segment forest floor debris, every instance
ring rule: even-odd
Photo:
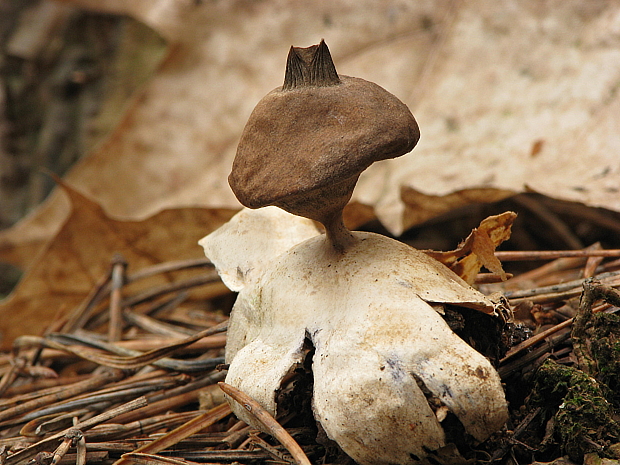
[[[25,463],[89,464],[300,463],[304,455],[313,463],[337,463],[347,459],[319,433],[309,413],[308,385],[312,382],[310,367],[299,367],[280,394],[287,399],[277,419],[293,440],[284,446],[273,438],[255,431],[233,417],[217,382],[224,380],[226,365],[222,365],[227,315],[235,295],[225,292],[199,303],[188,298],[192,290],[213,281],[212,265],[206,260],[168,262],[129,275],[116,256],[107,272],[85,301],[42,335],[18,337],[11,352],[0,354],[0,463],[10,465]],[[522,464],[531,463],[618,463],[620,452],[618,381],[620,377],[620,292],[620,262],[617,251],[593,247],[578,253],[553,251],[555,259],[524,272],[517,272],[507,282],[477,284],[484,293],[504,292],[516,319],[503,334],[507,351],[496,358],[510,405],[511,417],[505,429],[480,445],[464,439],[458,448],[474,463]],[[168,285],[139,289],[135,282],[154,273],[165,273],[171,278]],[[533,252],[499,253],[503,260],[546,258],[545,253],[532,257]],[[124,293],[126,282],[134,283],[131,294]],[[294,459],[286,449],[299,445]],[[175,280],[174,273],[184,269],[183,279]],[[473,340],[480,336],[471,331],[464,336]],[[442,463],[451,463],[448,452]],[[471,315],[457,317],[467,322]]]

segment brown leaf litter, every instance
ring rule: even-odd
[[[27,322],[27,331],[31,334],[39,334],[52,323],[57,315],[67,312],[84,300],[95,284],[108,270],[110,259],[114,254],[122,254],[133,270],[172,260],[186,260],[203,258],[195,243],[209,230],[215,229],[230,218],[235,211],[220,209],[189,208],[165,210],[141,221],[125,221],[111,217],[97,204],[63,182],[61,187],[71,201],[72,208],[71,213],[54,239],[38,257],[9,297],[0,303],[0,345],[6,349],[15,337],[24,333],[23,322]],[[155,274],[149,278],[152,285],[164,285],[171,282],[168,274]]]

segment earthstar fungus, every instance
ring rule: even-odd
[[[458,419],[467,433],[480,442],[502,427],[507,418],[507,407],[499,376],[488,360],[452,332],[440,314],[446,304],[472,308],[492,314],[497,304],[472,288],[440,262],[400,242],[376,234],[347,231],[342,221],[342,212],[362,171],[375,161],[399,156],[411,150],[420,138],[417,123],[405,105],[382,88],[364,80],[338,75],[324,42],[308,48],[291,48],[287,63],[285,83],[258,103],[243,132],[229,182],[240,203],[257,211],[243,210],[224,226],[200,241],[227,285],[240,293],[231,314],[226,352],[229,369],[225,382],[249,395],[274,416],[277,411],[277,394],[286,375],[303,362],[308,342],[316,349],[311,362],[314,379],[312,405],[315,419],[349,456],[362,465],[426,463],[450,447],[442,424],[450,414]],[[230,402],[238,417],[260,429],[260,425],[240,405]],[[321,235],[307,218],[321,222],[327,231]],[[293,216],[274,207],[278,207],[303,218]]]

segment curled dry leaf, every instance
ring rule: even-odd
[[[493,312],[494,304],[437,261],[397,241],[371,233],[353,233],[357,242],[341,254],[336,254],[324,235],[315,235],[275,257],[272,249],[259,261],[260,248],[256,248],[253,262],[239,261],[240,254],[220,254],[212,259],[223,277],[238,274],[245,280],[234,281],[240,292],[231,317],[226,354],[230,367],[226,381],[254,398],[273,416],[276,411],[276,393],[283,379],[304,357],[303,342],[308,339],[316,350],[313,360],[314,384],[314,414],[329,436],[359,463],[413,463],[447,444],[441,422],[430,406],[423,391],[429,392],[458,417],[468,433],[480,441],[500,428],[507,418],[507,409],[499,377],[487,359],[454,334],[434,308],[449,303]],[[270,236],[285,237],[287,227],[297,228],[303,220],[278,210],[241,211],[222,231],[216,231],[201,241],[208,255],[217,250],[245,250],[257,241],[264,244]],[[245,421],[260,428],[241,406],[231,405],[236,414]],[[275,226],[270,229],[259,229],[266,221]]]
[[[477,274],[483,266],[493,273],[501,277],[505,281],[506,275],[499,260],[494,254],[497,247],[503,242],[510,238],[512,225],[517,215],[513,212],[506,212],[499,215],[490,216],[482,221],[459,246],[457,249],[448,252],[426,251],[427,254],[447,266],[469,284],[473,284]]]

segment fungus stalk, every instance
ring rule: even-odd
[[[351,245],[358,241],[353,234],[346,227],[343,220],[342,211],[337,211],[330,219],[325,221],[323,224],[326,230],[326,239],[335,251],[339,253],[343,253]]]
[[[358,177],[354,177],[339,183],[325,186],[312,191],[311,195],[289,196],[273,204],[291,213],[320,222],[325,228],[327,243],[338,253],[342,253],[351,245],[356,242],[354,235],[346,227],[343,220],[343,210],[350,199]]]

